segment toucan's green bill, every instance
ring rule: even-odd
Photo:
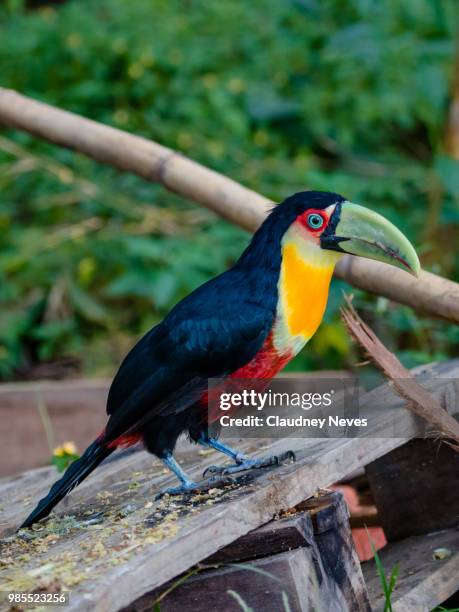
[[[333,235],[323,236],[322,247],[380,261],[400,268],[416,276],[420,273],[420,263],[417,255],[411,243],[398,228],[381,215],[365,207],[349,202],[343,202],[339,212],[339,219],[334,228]]]

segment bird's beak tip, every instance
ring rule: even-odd
[[[420,275],[421,271],[421,267],[419,264],[416,268],[412,268],[410,265],[407,271],[409,273],[413,276],[418,279]]]
[[[400,268],[405,271],[409,274],[417,279],[418,277],[419,279],[420,271],[420,267],[416,268],[411,267],[409,264],[405,264],[404,268]]]

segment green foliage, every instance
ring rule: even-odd
[[[72,463],[80,457],[78,455],[74,455],[70,456],[68,455],[58,456],[53,456],[51,462],[57,468],[58,472],[64,472],[69,466]]]
[[[71,442],[68,442],[54,449],[51,460],[51,464],[55,465],[59,473],[60,472],[64,472],[69,466],[69,465],[81,457],[77,454],[75,445]]]
[[[252,4],[239,0],[216,2],[177,0],[73,0],[57,6],[26,11],[24,2],[11,0],[0,7],[0,84],[92,118],[152,138],[179,151],[277,200],[304,188],[333,190],[384,213],[412,238],[428,268],[458,279],[459,163],[446,155],[443,142],[454,63],[454,25],[457,20],[455,0],[394,0],[384,3],[363,0],[341,3],[336,0],[265,0]],[[0,378],[27,374],[34,364],[76,354],[91,373],[110,371],[134,338],[160,319],[175,302],[200,283],[230,265],[248,241],[244,233],[162,189],[12,130],[0,138]],[[393,307],[386,301],[357,293],[357,303],[409,364],[451,355],[459,334],[445,324],[426,322],[407,309]],[[343,284],[335,283],[325,325],[294,367],[340,367],[351,360],[351,348],[337,317]]]
[[[385,599],[384,604],[384,612],[392,612],[392,594],[394,590],[399,572],[399,566],[396,564],[392,569],[388,580],[382,563],[378,553],[366,527],[365,528],[368,539],[369,539],[375,562],[376,567]]]

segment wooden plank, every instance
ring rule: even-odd
[[[292,516],[272,521],[238,539],[209,557],[204,562],[209,565],[218,565],[262,557],[266,557],[275,553],[286,552],[310,544],[313,540],[313,526],[309,513],[302,512]]]
[[[327,576],[332,576],[336,587],[335,591],[340,593],[347,604],[350,611],[365,610],[370,610],[367,592],[357,553],[355,549],[348,521],[339,522],[338,512],[334,521],[329,510],[322,521],[318,515],[318,529],[315,539],[320,556]]]
[[[321,609],[334,610],[347,610],[345,601],[336,599],[334,608],[328,605],[332,603],[326,591],[319,585],[314,568],[314,549],[301,548],[295,550],[252,561],[241,566],[223,568],[195,576],[187,580],[168,597],[161,601],[161,612],[175,612],[179,610],[193,610],[193,612],[207,612],[220,609],[226,612],[241,612],[241,601],[254,612],[289,609],[293,612],[310,612]],[[146,612],[152,609],[150,600],[146,599],[126,608],[124,612]],[[287,601],[289,608],[284,608]]]
[[[399,574],[392,600],[393,604],[393,612],[428,612],[444,602],[459,589],[459,531],[455,529],[448,529],[440,532],[410,537],[400,541],[391,543],[379,552],[386,574],[390,573],[396,563],[399,567]],[[374,612],[382,612],[384,608],[384,599],[381,586],[373,560],[363,563],[362,568],[365,578],[371,602]],[[451,554],[444,559],[434,559],[434,551],[441,548],[449,550]]]
[[[53,437],[52,445],[57,445],[69,440],[73,441],[80,450],[85,448],[103,428],[106,422],[105,407],[109,381],[105,379],[91,380],[78,380],[51,382],[15,383],[0,385],[0,476],[16,473],[20,471],[46,465],[50,462],[51,452],[48,440],[38,408],[39,404],[46,408],[51,424]]]
[[[384,532],[389,541],[451,527],[459,524],[459,454],[450,447],[437,441],[416,439],[391,452],[368,465],[366,469]]]
[[[13,561],[0,568],[0,587],[10,587],[21,578],[30,586],[53,578],[61,587],[73,589],[69,610],[117,610],[156,588],[250,531],[267,522],[281,510],[292,507],[313,494],[316,489],[340,480],[354,471],[407,441],[417,431],[412,415],[405,411],[400,412],[395,425],[385,409],[403,402],[385,385],[371,392],[361,399],[362,405],[377,406],[381,409],[373,416],[364,437],[351,439],[313,439],[277,440],[267,448],[259,448],[256,454],[279,453],[291,447],[297,450],[297,463],[270,470],[254,471],[246,485],[186,498],[164,498],[158,502],[152,502],[156,489],[172,481],[154,461],[147,469],[145,454],[108,465],[72,493],[59,508],[74,515],[70,520],[53,521],[36,533],[42,538],[28,542],[15,539],[3,543],[2,557]],[[432,366],[428,386],[433,393],[444,396],[447,407],[457,414],[459,361]],[[0,528],[5,534],[12,530],[32,507],[30,498],[27,503],[6,504],[0,515]],[[213,458],[209,456],[193,461],[188,458],[192,476],[197,477]],[[36,489],[34,499],[47,490],[47,483],[43,481]],[[387,428],[393,425],[395,437],[387,437]]]
[[[327,576],[333,576],[336,590],[340,592],[351,610],[365,610],[369,608],[365,584],[361,573],[360,564],[350,530],[349,519],[350,514],[342,493],[334,491],[316,498],[311,498],[298,505],[298,509],[307,511],[312,521],[316,545],[319,553]]]
[[[191,609],[202,612],[214,609],[218,601],[231,611],[237,602],[228,594],[228,590],[236,592],[255,612],[274,609],[286,609],[282,600],[282,591],[287,598],[290,609],[314,612],[319,609],[334,611],[370,612],[369,600],[360,566],[354,550],[348,522],[348,516],[342,494],[337,492],[328,492],[312,498],[307,503],[308,510],[300,510],[302,504],[288,511],[288,516],[271,522],[242,537],[203,562],[204,567],[216,564],[231,564],[230,568],[220,568],[202,572],[192,578],[188,575],[182,576],[180,587],[174,581],[143,597],[126,608],[125,612],[139,612],[152,609],[156,601],[161,598],[161,610]],[[256,584],[261,569],[264,573],[260,584]],[[291,571],[294,565],[301,565],[301,571]],[[266,581],[266,568],[270,569],[270,579]],[[330,554],[334,556],[330,566]],[[298,556],[299,549],[305,552]]]
[[[223,548],[205,560],[206,564],[219,564],[266,556],[270,554],[282,552],[312,544],[314,536],[336,528],[343,524],[349,525],[349,511],[343,496],[341,492],[321,490],[319,495],[310,498],[285,511],[285,515],[254,530]]]
[[[349,510],[341,493],[337,491],[332,491],[317,497],[313,497],[306,500],[297,505],[298,510],[307,511],[311,519],[315,534],[321,534],[337,528],[342,524],[349,522]]]

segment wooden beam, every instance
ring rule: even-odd
[[[453,527],[459,523],[459,454],[450,447],[435,440],[416,439],[411,441],[368,465],[366,471],[374,497],[381,525],[388,540],[397,540],[408,536],[421,534]]]
[[[420,536],[413,536],[397,542],[391,543],[378,552],[387,575],[391,572],[396,564],[399,568],[399,572],[394,593],[392,597],[392,612],[428,612],[436,608],[443,603],[459,589],[459,532],[456,528]],[[375,563],[371,560],[363,564],[362,568],[368,590],[373,612],[381,612],[385,611],[383,594],[379,576],[377,573]],[[443,548],[451,554],[443,553],[442,558],[436,558],[435,551]]]
[[[274,520],[254,530],[223,548],[203,561],[204,565],[220,565],[249,560],[259,557],[266,557],[305,546],[313,541],[314,531],[312,521],[308,512],[301,511],[287,517]]]
[[[108,391],[109,381],[104,379],[96,380],[76,380],[49,382],[12,383],[0,385],[0,477],[45,465],[50,462],[53,447],[68,441],[73,441],[80,452],[94,439],[106,424],[105,408]],[[51,440],[48,440],[40,410],[46,411],[51,427]]]
[[[282,510],[295,506],[318,489],[343,479],[349,474],[404,443],[418,432],[417,423],[406,409],[398,412],[395,423],[391,407],[404,405],[389,386],[385,385],[361,397],[362,417],[366,406],[379,407],[372,411],[369,426],[361,438],[278,440],[269,445],[259,440],[255,455],[278,454],[290,448],[297,452],[297,462],[273,469],[254,470],[237,486],[190,497],[166,498],[154,503],[154,492],[174,481],[161,464],[142,452],[108,463],[99,469],[58,506],[58,516],[33,532],[30,541],[15,537],[2,541],[2,561],[8,560],[0,566],[0,590],[12,590],[19,579],[31,591],[37,583],[58,581],[62,588],[72,588],[69,610],[87,611],[117,610],[165,583],[245,534],[269,521]],[[10,535],[40,497],[47,492],[52,475],[35,483],[30,472],[28,488],[18,480],[15,491],[11,491],[12,483],[5,483],[6,499],[0,485],[0,534]],[[454,413],[458,412],[459,359],[454,362],[430,366],[430,377],[425,386],[433,393],[444,398],[444,405]],[[197,479],[208,465],[220,460],[214,453],[208,456],[188,455],[182,465]],[[246,439],[241,449],[256,449],[257,441]],[[62,512],[70,514],[69,518],[62,517]]]
[[[208,208],[224,218],[250,231],[254,231],[261,223],[272,206],[273,202],[236,182],[189,159],[173,150],[141,137],[107,126],[24,96],[12,90],[0,88],[0,122],[7,126],[22,130],[61,146],[80,152],[98,161],[135,174],[148,181],[160,183],[169,190]],[[412,278],[402,271],[378,262],[347,256],[337,265],[336,275],[358,288],[369,291],[410,306],[426,314],[459,322],[459,284],[430,273],[423,271],[418,279]]]
[[[287,610],[282,604],[282,592],[286,594],[291,612],[302,612],[318,610],[351,610],[355,612],[370,612],[369,601],[358,558],[353,545],[348,519],[347,507],[340,492],[324,492],[310,499],[304,505],[307,510],[291,510],[289,516],[272,521],[246,535],[203,562],[203,566],[222,565],[232,565],[203,571],[192,577],[185,577],[181,585],[175,588],[176,580],[130,604],[123,612],[145,612],[152,610],[155,602],[160,598],[160,611],[191,610],[206,612],[218,608],[236,612],[240,609],[236,601],[227,594],[229,589],[238,593],[244,602],[254,610]]]
[[[310,548],[298,548],[291,551],[275,554],[248,562],[218,569],[198,575],[186,581],[160,603],[160,612],[175,612],[179,610],[198,612],[206,612],[220,610],[227,612],[235,612],[259,610],[284,610],[284,604],[288,601],[288,610],[292,612],[303,612],[320,609],[320,605],[324,605],[326,610],[332,602],[336,603],[324,587],[318,583],[314,565],[314,551]],[[148,612],[153,609],[150,602],[139,601],[122,612]],[[370,608],[352,608],[356,612],[366,611]],[[345,605],[345,601],[341,599],[340,604]]]

